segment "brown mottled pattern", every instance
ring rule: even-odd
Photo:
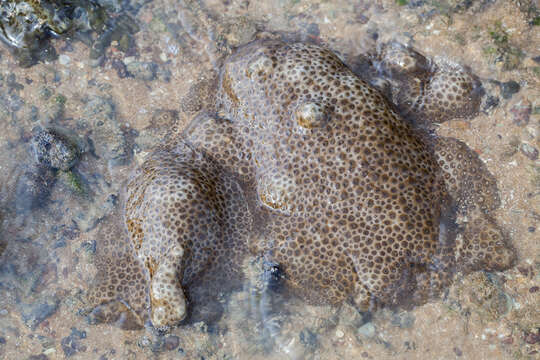
[[[176,144],[157,149],[135,173],[128,186],[125,218],[136,260],[144,265],[147,276],[151,320],[156,328],[171,325],[186,317],[186,301],[202,303],[229,284],[228,289],[235,288],[241,279],[240,264],[247,250],[281,266],[290,291],[313,304],[336,304],[351,298],[363,311],[376,304],[396,304],[407,298],[418,304],[436,295],[451,280],[454,269],[504,269],[511,264],[513,257],[500,230],[486,213],[497,206],[496,185],[479,159],[462,143],[449,139],[434,140],[435,146],[430,145],[395,113],[380,93],[355,75],[330,51],[314,45],[285,43],[278,41],[257,41],[241,48],[223,64],[217,95],[217,114],[200,113]],[[462,234],[456,234],[451,206],[458,206],[461,216],[471,217]],[[127,299],[123,292],[110,296],[101,294],[104,301],[117,297],[128,303],[141,303],[141,295]],[[442,85],[437,92],[454,91]]]

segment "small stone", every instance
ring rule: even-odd
[[[520,88],[520,84],[515,81],[509,81],[501,84],[501,93],[503,98],[506,99],[510,99],[515,93],[519,92]]]
[[[1,309],[0,312],[0,316],[7,316],[8,314],[8,310],[6,309]]]
[[[457,348],[459,347],[454,347],[454,349],[453,349],[455,354],[456,354],[457,357],[461,357],[463,354],[461,350],[462,349]]]
[[[136,61],[136,58],[133,56],[128,56],[124,58],[123,61],[125,65],[130,65],[128,64],[132,63]]]
[[[524,99],[522,99],[517,103],[509,110],[512,115],[512,122],[518,126],[525,126],[529,123],[529,119],[532,111],[532,106],[530,102]]]
[[[534,147],[526,143],[522,143],[520,147],[521,152],[528,158],[533,161],[538,159],[539,151]]]
[[[114,207],[116,206],[117,198],[117,194],[112,194],[107,196],[105,200],[100,202],[99,206],[92,206],[84,211],[77,214],[73,219],[73,220],[77,225],[81,232],[87,232],[95,228],[100,221],[113,211]]]
[[[69,64],[71,60],[70,57],[64,54],[63,54],[59,56],[58,60],[61,65],[67,65]]]
[[[535,333],[531,332],[525,334],[525,342],[528,344],[535,344],[539,342],[540,342],[540,333]]]
[[[29,358],[28,356],[28,360],[47,360],[50,358],[45,354],[41,354],[37,355],[31,355]]]
[[[374,337],[375,335],[376,329],[372,322],[368,322],[360,327],[358,330],[358,334],[365,337],[370,338]]]
[[[316,36],[316,37],[320,35],[320,32],[318,24],[314,23],[311,23],[307,26],[306,31],[309,35]]]
[[[146,348],[150,346],[152,343],[151,339],[147,336],[142,336],[137,343],[138,346],[142,348]]]
[[[401,328],[410,328],[414,325],[415,319],[415,318],[412,314],[405,312],[404,313],[394,314],[391,321],[393,326],[397,326]]]
[[[179,342],[179,337],[175,335],[171,335],[171,336],[166,337],[164,341],[164,347],[166,350],[167,351],[171,351],[175,350],[178,346],[180,341]]]
[[[0,345],[2,345],[6,344],[6,339],[4,337],[0,337]]]
[[[125,63],[120,60],[116,59],[114,59],[111,64],[112,68],[115,69],[119,78],[125,78],[129,76],[129,74]]]
[[[51,97],[52,93],[51,89],[47,87],[44,86],[40,88],[39,92],[40,98],[44,100],[48,100]]]
[[[307,328],[306,328],[301,331],[299,335],[300,341],[304,346],[309,347],[316,347],[318,343],[317,339],[317,335],[309,329]]]
[[[335,336],[339,339],[344,337],[344,333],[341,329],[338,329],[337,331],[336,329]]]
[[[156,76],[157,66],[154,62],[146,62],[134,61],[127,64],[127,69],[130,74],[135,78],[140,80],[149,81],[154,80]]]

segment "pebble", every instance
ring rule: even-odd
[[[123,59],[124,64],[127,65],[136,61],[136,58],[133,56],[128,56]]]
[[[63,54],[59,56],[58,61],[61,65],[67,65],[69,64],[71,60],[70,57],[64,54]]]
[[[415,319],[415,318],[412,314],[405,312],[404,313],[394,314],[392,317],[391,321],[392,325],[397,326],[401,328],[410,328],[414,325]]]
[[[28,360],[47,360],[50,358],[45,354],[41,354],[37,355],[33,355],[29,357],[28,356]]]
[[[318,24],[315,23],[311,23],[307,26],[306,31],[309,35],[315,36],[319,36],[320,34],[320,32]]]
[[[171,351],[175,350],[178,346],[180,341],[178,336],[174,335],[172,335],[167,337],[166,337],[164,341],[164,347],[167,351]]]
[[[149,347],[152,343],[151,339],[147,336],[142,336],[137,343],[138,346],[142,348],[144,348]]]
[[[317,340],[317,336],[314,332],[307,328],[306,328],[301,331],[299,335],[300,341],[304,346],[309,347],[316,347],[318,342]]]
[[[8,310],[6,309],[1,309],[0,312],[0,316],[4,316],[8,315]]]
[[[520,86],[518,82],[512,80],[512,81],[505,82],[501,84],[501,94],[504,99],[510,99],[515,93],[519,92],[520,88]]]
[[[49,348],[47,349],[42,353],[46,355],[51,355],[56,353],[56,349],[54,348]]]
[[[521,152],[528,158],[533,161],[538,159],[539,153],[538,149],[526,143],[522,143],[520,147]]]
[[[338,329],[335,334],[337,338],[343,338],[344,336],[344,332],[342,330]]]
[[[115,69],[119,78],[125,78],[129,76],[129,74],[126,66],[125,63],[120,60],[114,59],[111,64],[113,69]]]
[[[525,342],[528,344],[535,344],[540,342],[540,333],[532,333],[532,332],[525,335]]]
[[[140,80],[149,81],[154,80],[156,76],[157,66],[154,62],[145,62],[135,61],[127,64],[127,69],[130,74],[135,78]]]
[[[520,126],[525,126],[529,123],[529,119],[532,111],[532,106],[530,102],[525,99],[523,99],[518,102],[509,110],[512,115],[512,121],[515,125]]]
[[[358,334],[368,338],[371,338],[376,335],[375,334],[376,330],[374,325],[370,322],[368,322],[360,327],[358,330]]]

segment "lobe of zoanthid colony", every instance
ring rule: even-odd
[[[143,302],[150,308],[147,315],[155,327],[166,327],[177,323],[204,304],[215,303],[215,293],[237,289],[242,283],[241,262],[249,254],[260,256],[280,267],[284,274],[284,283],[292,293],[313,304],[336,304],[351,300],[362,310],[404,302],[421,303],[436,295],[450,282],[456,270],[500,270],[511,266],[514,256],[501,230],[488,214],[498,206],[496,183],[479,158],[463,143],[453,139],[434,139],[421,134],[399,116],[380,92],[359,78],[330,51],[318,46],[300,43],[290,44],[274,40],[253,42],[239,49],[225,61],[220,74],[215,106],[218,115],[202,112],[177,140],[156,150],[135,172],[128,185],[125,203],[125,223],[129,240],[125,240],[124,248],[129,249],[134,272],[146,291],[97,286],[92,299],[95,305],[117,301],[125,305],[119,310],[132,312],[140,319],[144,319]],[[113,262],[105,261],[103,277],[111,285],[123,270]],[[445,86],[436,86],[444,77],[432,80],[433,92],[444,92]],[[469,220],[457,230],[455,213]],[[461,96],[451,88],[453,97]]]

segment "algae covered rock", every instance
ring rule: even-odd
[[[59,128],[52,128],[48,129],[37,129],[32,139],[32,145],[35,156],[38,162],[56,169],[67,171],[76,164],[79,159],[80,152],[80,148],[75,135],[70,136],[67,131]]]

